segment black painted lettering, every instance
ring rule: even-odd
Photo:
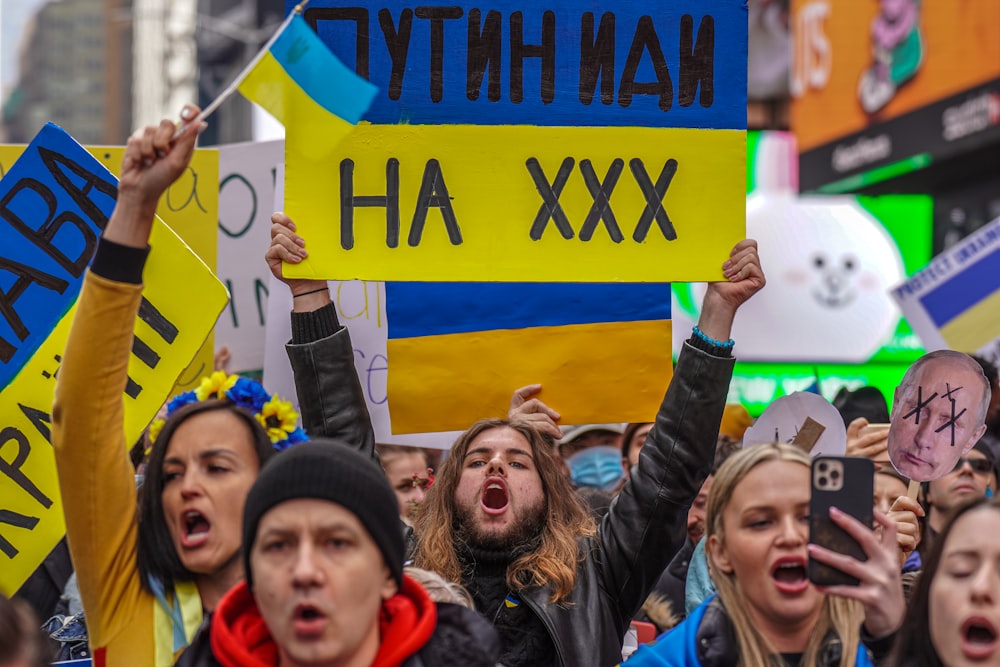
[[[382,30],[391,60],[391,71],[388,89],[389,99],[398,100],[401,94],[412,30],[413,16],[413,11],[407,7],[401,11],[398,29],[393,21],[391,13],[388,9],[381,9],[378,14],[380,26]]]
[[[19,407],[25,416],[42,436],[51,444],[51,434],[50,430],[51,422],[51,417],[49,413],[33,408],[31,408],[19,403]]]
[[[0,453],[8,443],[14,442],[17,446],[17,452],[11,461],[7,461],[0,455],[0,471],[13,481],[46,509],[52,506],[52,502],[21,470],[31,450],[31,446],[26,436],[17,428],[10,426],[0,431]]]
[[[185,200],[179,204],[175,204],[173,200],[173,194],[175,189],[180,181],[176,181],[168,188],[165,198],[165,202],[168,209],[173,212],[177,212],[185,209],[193,200],[201,211],[207,213],[207,210],[201,202],[198,193],[198,174],[190,165],[187,169],[191,174],[192,179],[191,188]]]
[[[136,334],[133,338],[132,353],[138,359],[145,365],[150,368],[155,368],[161,359],[160,355],[139,337]]]
[[[581,241],[589,241],[592,237],[599,222],[603,221],[612,241],[618,243],[623,241],[624,237],[611,208],[609,199],[619,179],[624,167],[624,161],[619,158],[613,161],[603,181],[599,182],[591,161],[586,159],[580,161],[580,170],[586,185],[593,199],[593,204],[581,228],[579,236]]]
[[[142,386],[137,383],[129,376],[127,378],[127,382],[125,392],[126,395],[133,399],[137,398],[143,389]]]
[[[42,161],[57,182],[73,199],[87,217],[103,231],[108,219],[102,210],[92,198],[94,194],[102,194],[114,201],[117,199],[117,186],[113,183],[102,178],[98,175],[87,170],[69,158],[53,151],[41,147],[37,150]],[[72,173],[77,179],[82,180],[82,187],[67,175],[67,171]]]
[[[7,524],[19,528],[33,530],[39,522],[38,517],[30,517],[8,510],[0,510],[0,523]],[[16,557],[19,552],[12,543],[2,536],[0,536],[0,549],[8,558],[12,559]]]
[[[67,272],[75,278],[80,276],[96,249],[97,237],[91,228],[82,218],[70,211],[63,211],[53,218],[57,207],[56,196],[42,183],[32,178],[25,178],[15,184],[0,202],[0,216],[27,239],[53,259]],[[17,195],[23,192],[31,192],[39,196],[48,208],[44,221],[36,231],[17,215],[11,204]],[[75,258],[70,258],[54,244],[54,238],[67,222],[76,229],[82,238],[83,248]],[[35,206],[34,219],[39,221],[42,217]]]
[[[598,77],[601,81],[601,102],[606,105],[614,103],[615,53],[615,14],[606,11],[602,16],[595,36],[594,31],[594,14],[586,11],[582,18],[581,25],[579,98],[582,104],[591,105],[596,90]]]
[[[370,78],[369,35],[369,11],[363,7],[322,8],[314,7],[305,9],[303,16],[304,20],[311,26],[313,30],[318,32],[318,25],[320,21],[354,21],[356,25],[356,55],[355,70],[358,75],[366,79]]]
[[[435,159],[430,159],[426,165],[408,238],[408,244],[412,247],[418,246],[421,240],[429,207],[439,207],[451,244],[456,245],[461,245],[463,238],[452,205],[439,162]]]
[[[479,98],[483,79],[488,65],[489,71],[487,90],[487,99],[492,102],[500,101],[501,89],[502,25],[502,14],[494,9],[488,12],[483,24],[480,9],[471,9],[469,13],[468,28],[467,78],[466,93],[468,99],[473,102]]]
[[[672,105],[673,87],[668,68],[652,18],[646,14],[640,18],[629,51],[619,87],[618,104],[624,108],[630,107],[634,94],[659,96],[659,107],[661,111],[669,111]],[[644,53],[649,52],[657,82],[636,82],[635,78]]]
[[[399,185],[399,161],[395,158],[389,158],[386,167],[386,195],[370,195],[358,196],[354,195],[353,176],[355,164],[353,160],[347,158],[341,162],[340,171],[341,244],[343,249],[348,250],[354,247],[354,209],[358,207],[384,207],[386,211],[386,243],[389,248],[398,248],[400,233]]]
[[[639,243],[645,241],[654,219],[667,241],[677,239],[676,231],[663,205],[662,201],[677,170],[678,164],[676,160],[671,159],[666,162],[655,184],[651,180],[642,161],[636,158],[630,161],[630,169],[645,198],[646,204],[633,234],[633,240]]]
[[[29,286],[34,283],[61,294],[70,286],[67,281],[48,274],[36,269],[5,258],[0,258],[0,271],[5,271],[15,275],[16,279],[8,291],[0,290],[0,313],[12,329],[19,340],[24,341],[30,333],[28,329],[24,324],[14,307],[17,301]],[[8,362],[13,355],[13,347],[8,345],[0,347],[0,361]]]
[[[524,97],[523,88],[523,63],[526,58],[541,58],[541,98],[544,104],[553,102],[555,91],[555,78],[556,28],[555,13],[547,9],[543,15],[541,45],[528,45],[524,44],[523,23],[523,13],[519,11],[510,15],[510,100],[515,103],[521,103]]]
[[[415,10],[416,17],[430,21],[430,97],[433,102],[440,102],[443,96],[444,27],[444,21],[459,19],[464,15],[464,10],[459,7],[438,7],[418,6]]]
[[[678,101],[681,107],[687,107],[693,104],[700,84],[699,104],[703,107],[710,107],[714,100],[714,18],[709,15],[704,16],[698,28],[697,41],[693,39],[694,21],[691,15],[686,14],[681,17],[680,30],[680,53],[678,83]]]
[[[575,164],[574,158],[568,157],[564,159],[551,186],[537,158],[531,157],[526,162],[526,166],[543,201],[529,233],[530,238],[536,241],[540,240],[550,218],[555,224],[557,229],[566,240],[574,238],[574,231],[560,203],[559,198]]]
[[[169,344],[173,343],[179,333],[177,327],[172,323],[150,302],[144,297],[142,297],[138,314],[140,319],[152,328],[163,340]]]

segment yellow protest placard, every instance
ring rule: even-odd
[[[76,292],[68,289],[82,278],[80,267],[64,261],[65,275],[53,271],[54,264],[30,264],[44,258],[43,254],[27,252],[42,242],[15,223],[33,213],[32,225],[40,228],[46,212],[38,203],[50,203],[48,219],[74,220],[63,227],[76,227],[78,238],[95,242],[102,221],[110,212],[114,179],[59,129],[48,125],[36,151],[49,170],[35,164],[10,172],[0,184],[4,194],[0,237],[4,253],[35,271],[32,282],[68,283],[62,292],[26,285],[27,292],[11,289],[3,295],[20,323],[31,335],[9,337],[7,330],[15,319],[8,313],[0,324],[5,346],[0,387],[0,592],[11,594],[19,588],[65,533],[58,483],[50,440],[51,410],[55,381],[75,307]],[[144,272],[143,302],[135,329],[137,343],[130,358],[125,430],[126,440],[133,443],[171,392],[175,382],[201,347],[227,301],[226,290],[203,261],[166,225],[158,219],[153,228],[150,244],[153,248]],[[50,255],[83,254],[79,246],[68,242],[73,232],[42,248]],[[6,172],[12,168],[11,147],[4,147],[0,154]],[[57,299],[67,305],[54,312],[43,299]],[[84,181],[61,180],[57,173],[72,173]],[[51,316],[58,318],[50,329],[39,329]],[[214,183],[215,170],[206,162],[209,172],[206,183]],[[215,233],[214,211],[210,229]]]
[[[429,125],[415,126],[361,125],[321,164],[287,156],[285,206],[306,241],[311,258],[285,269],[291,277],[389,280],[550,282],[720,280],[722,260],[745,233],[745,195],[742,188],[720,187],[719,175],[741,173],[745,164],[745,133],[741,130],[700,130],[671,128]]]

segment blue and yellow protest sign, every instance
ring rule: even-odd
[[[303,15],[337,56],[380,89],[365,120],[324,158],[315,158],[299,147],[308,128],[287,126],[285,208],[309,243],[310,258],[285,270],[293,277],[526,282],[717,280],[730,248],[744,236],[746,57],[746,6],[729,0],[661,3],[653,13],[644,3],[521,3],[505,0],[485,11],[471,4],[412,8],[397,0],[363,7],[337,0],[313,0]]]
[[[545,401],[559,411],[566,424],[600,423],[612,415],[619,421],[649,422],[655,414],[672,374],[670,284],[386,283],[387,354],[389,362],[387,392],[393,434],[463,429],[478,418],[504,415],[514,388],[542,381]]]
[[[50,444],[51,410],[55,381],[85,269],[115,203],[118,181],[102,164],[57,126],[48,124],[0,179],[0,592],[14,593],[65,533],[53,454]],[[204,342],[226,302],[226,291],[206,265],[160,220],[154,226],[150,242],[154,248],[144,273],[145,289],[135,329],[136,336],[125,393],[126,441],[134,442],[170,393],[173,385]]]

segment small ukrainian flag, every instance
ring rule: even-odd
[[[521,603],[521,601],[517,599],[510,595],[507,595],[504,602],[506,608],[510,609],[518,607]]]
[[[237,89],[247,98],[267,110],[286,127],[294,126],[296,131],[287,133],[286,141],[295,144],[295,150],[309,158],[318,159],[329,153],[350,131],[368,110],[379,89],[344,65],[323,43],[300,15],[300,6],[290,13],[275,34],[245,69],[245,75]]]

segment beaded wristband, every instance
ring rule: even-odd
[[[693,334],[701,340],[710,345],[727,351],[731,351],[735,345],[735,341],[729,338],[728,342],[719,341],[708,336],[695,325],[693,328]]]

